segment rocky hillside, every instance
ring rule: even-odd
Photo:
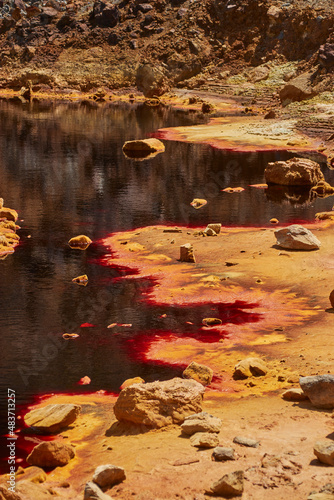
[[[288,80],[311,68],[315,70],[322,89],[330,88],[334,63],[334,9],[328,1],[308,0],[273,1],[265,0],[154,0],[144,4],[139,0],[88,1],[78,0],[50,0],[44,1],[0,0],[0,86],[18,89],[30,80],[41,88],[89,90],[102,86],[112,89],[135,85],[138,66],[145,62],[156,67],[167,86],[198,88],[210,82],[221,84],[246,70],[260,66],[266,72],[266,65],[284,65],[287,69],[284,79]],[[249,79],[257,81],[264,77],[257,71]]]

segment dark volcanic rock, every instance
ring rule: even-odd
[[[319,53],[319,61],[322,66],[326,67],[330,67],[334,65],[334,44],[326,43],[324,45],[320,46]]]
[[[53,21],[53,19],[57,17],[58,13],[57,10],[54,9],[50,7],[45,7],[42,12],[40,18],[41,16],[41,22],[47,24]]]
[[[118,24],[119,18],[119,11],[118,7],[111,4],[100,1],[94,3],[93,11],[91,16],[91,20],[96,24],[102,27],[114,27]]]

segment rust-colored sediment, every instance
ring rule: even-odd
[[[194,126],[178,127],[160,129],[155,136],[161,139],[195,143],[205,143],[219,149],[229,150],[242,152],[283,150],[296,151],[317,151],[320,142],[305,135],[295,130],[296,120],[291,119],[287,120],[264,120],[263,116],[243,117],[237,117],[233,116],[233,118],[212,118],[208,124]]]
[[[313,443],[331,434],[333,426],[330,411],[317,411],[310,402],[294,403],[285,401],[280,397],[284,389],[298,385],[299,376],[327,372],[332,370],[334,346],[333,321],[328,296],[332,288],[332,271],[334,267],[332,252],[332,224],[316,223],[311,228],[323,244],[318,252],[291,252],[275,248],[274,229],[225,229],[216,237],[195,236],[195,229],[183,228],[181,233],[163,233],[163,227],[151,227],[112,235],[101,243],[109,250],[104,264],[126,267],[135,273],[121,279],[150,279],[151,286],[141,298],[151,303],[152,311],[159,310],[162,327],[154,342],[140,340],[140,333],[133,337],[137,350],[146,345],[145,358],[147,362],[163,362],[184,365],[193,360],[214,367],[215,380],[205,393],[203,409],[223,419],[223,426],[219,438],[220,445],[235,447],[237,461],[224,463],[211,462],[211,450],[196,451],[185,438],[180,437],[180,429],[176,426],[148,432],[145,428],[116,422],[112,409],[116,397],[100,394],[76,396],[56,395],[40,404],[71,402],[82,405],[82,412],[77,421],[57,438],[75,446],[76,458],[63,468],[57,468],[49,474],[45,487],[52,487],[62,498],[75,499],[82,496],[85,483],[91,479],[97,465],[112,463],[125,468],[127,477],[123,483],[108,490],[110,497],[126,500],[133,498],[144,500],[182,498],[211,498],[205,493],[213,482],[232,470],[244,470],[246,475],[244,497],[253,500],[267,500],[269,491],[271,500],[294,497],[298,500],[305,499],[311,491],[318,491],[325,484],[334,481],[330,467],[318,467],[313,461]],[[265,358],[270,372],[265,376],[236,381],[232,378],[234,363],[250,355]],[[184,308],[193,319],[179,333],[163,327],[172,308]],[[192,313],[204,305],[223,317],[222,327],[206,328],[201,323],[191,325],[197,316]],[[179,246],[187,242],[193,243],[197,263],[178,263]],[[242,448],[232,442],[236,434],[260,440],[259,448]],[[279,456],[281,466],[265,468],[260,465],[264,454]],[[65,479],[71,486],[65,490],[59,486]],[[228,323],[226,313],[230,309],[234,314]],[[235,266],[226,266],[225,262],[234,262]],[[207,334],[210,342],[203,342]]]
[[[104,240],[103,244],[113,252],[105,264],[135,269],[138,274],[121,279],[135,279],[150,278],[152,285],[142,298],[152,305],[164,306],[166,316],[174,308],[188,308],[190,318],[196,309],[205,305],[214,317],[222,319],[222,325],[207,328],[198,321],[197,325],[182,325],[182,334],[177,334],[163,327],[151,337],[148,332],[144,341],[140,341],[141,358],[148,362],[162,362],[184,367],[194,360],[209,366],[214,370],[215,378],[211,388],[225,392],[238,392],[238,383],[232,379],[233,366],[238,360],[259,350],[270,350],[271,356],[276,357],[282,346],[292,339],[295,328],[305,324],[312,324],[324,315],[323,306],[304,293],[308,280],[313,279],[315,261],[320,268],[317,272],[326,281],[326,272],[319,255],[330,251],[331,230],[317,224],[313,228],[323,242],[322,252],[289,252],[274,248],[275,238],[272,229],[225,228],[217,237],[197,237],[198,230],[183,228],[181,233],[164,233],[164,227],[149,227],[124,233],[118,233]],[[193,245],[197,263],[179,262],[179,246],[190,241]],[[278,387],[277,379],[272,388]],[[226,266],[231,261],[236,265]],[[296,276],[298,276],[298,290],[296,284]]]

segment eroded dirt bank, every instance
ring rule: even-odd
[[[113,89],[135,84],[138,64],[147,63],[161,66],[165,73],[169,84],[193,88],[226,82],[230,77],[266,63],[286,64],[285,73],[298,72],[311,68],[315,69],[319,61],[319,49],[321,45],[332,41],[333,10],[329,2],[310,2],[299,0],[287,3],[280,1],[243,1],[207,0],[203,2],[155,0],[149,3],[129,1],[113,2],[81,2],[76,0],[68,1],[30,2],[3,0],[0,6],[1,85],[8,87],[23,86],[30,79],[34,85],[78,89],[86,91],[102,85]],[[320,67],[316,79],[325,88],[329,88],[332,77],[331,64],[326,64],[323,72]],[[253,74],[249,74],[250,81],[259,79]]]

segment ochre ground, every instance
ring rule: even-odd
[[[275,248],[274,228],[224,229],[218,237],[195,236],[196,229],[182,228],[182,233],[163,233],[163,227],[151,227],[113,235],[103,242],[112,254],[109,264],[127,266],[137,270],[139,274],[126,279],[138,279],[145,276],[156,278],[145,300],[165,306],[168,319],[168,309],[174,305],[194,307],[204,301],[211,302],[214,308],[217,304],[245,301],[245,312],[258,315],[258,320],[238,325],[229,323],[215,330],[221,341],[207,343],[184,336],[176,338],[168,337],[147,345],[146,359],[185,365],[193,360],[213,367],[216,381],[206,390],[202,409],[222,418],[223,422],[219,444],[235,447],[237,461],[220,463],[211,461],[211,450],[198,451],[190,445],[189,440],[180,436],[180,429],[176,426],[154,431],[117,423],[112,410],[116,398],[102,394],[79,396],[56,396],[44,401],[42,405],[57,402],[74,402],[82,405],[82,413],[73,426],[58,437],[76,446],[76,458],[67,465],[51,472],[45,485],[52,486],[64,498],[82,499],[84,486],[98,465],[110,463],[124,467],[127,475],[126,481],[107,492],[114,498],[150,500],[169,499],[199,499],[210,498],[205,492],[212,482],[228,472],[241,469],[245,471],[245,490],[243,498],[258,500],[305,499],[311,491],[317,491],[326,484],[334,481],[332,467],[319,464],[313,453],[313,445],[318,439],[333,438],[332,410],[317,410],[310,402],[296,403],[284,401],[280,395],[287,387],[298,387],[298,376],[333,372],[334,345],[333,316],[328,297],[333,285],[331,272],[334,267],[332,225],[328,223],[309,225],[322,244],[320,251],[296,252]],[[269,366],[268,376],[236,381],[232,378],[234,363],[251,355],[263,358]],[[178,261],[180,244],[193,243],[197,263],[182,263]],[[236,435],[257,438],[260,442],[259,448],[244,448],[231,442]],[[279,455],[279,461],[273,467],[260,467],[264,454]],[[199,323],[198,328],[202,340],[207,331]],[[65,480],[69,482],[71,488],[56,487]],[[225,262],[234,262],[235,266],[226,266]]]
[[[163,139],[167,139],[193,143],[204,143],[224,150],[245,151],[286,150],[288,146],[291,150],[306,151],[312,149],[316,150],[319,145],[320,141],[313,140],[295,130],[296,120],[263,120],[263,116],[254,116],[250,117],[216,118],[211,119],[209,124],[187,127],[176,127],[169,129],[161,129],[157,135]]]

